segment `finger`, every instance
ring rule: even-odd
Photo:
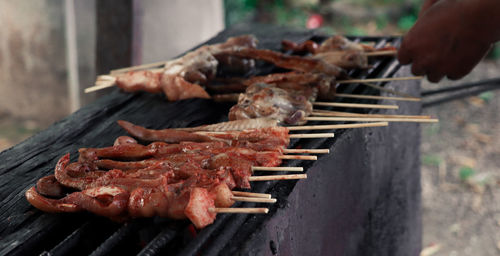
[[[408,51],[407,42],[406,44],[404,38],[403,41],[401,45],[398,50],[397,54],[397,58],[400,64],[405,65],[409,64],[412,62],[412,58],[409,49]]]
[[[427,77],[428,81],[432,82],[433,83],[438,83],[444,76],[444,74],[443,73],[438,71],[433,71],[435,72],[431,72],[427,74]]]
[[[428,9],[437,2],[440,0],[426,0],[422,5],[421,9],[418,16],[421,17],[427,10]]]
[[[417,63],[413,63],[412,66],[411,70],[412,74],[414,74],[416,76],[422,76],[426,74],[426,72],[424,66]]]

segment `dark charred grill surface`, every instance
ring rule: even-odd
[[[186,221],[173,221],[159,218],[139,219],[124,223],[117,223],[85,213],[71,214],[56,214],[44,213],[31,206],[24,197],[24,192],[40,178],[51,173],[58,158],[69,152],[75,162],[80,147],[103,147],[112,145],[115,138],[127,134],[116,123],[120,118],[153,129],[195,126],[225,121],[231,104],[216,103],[209,100],[195,99],[168,103],[163,95],[140,93],[130,94],[114,89],[110,93],[20,144],[0,154],[0,254],[19,255],[124,255],[155,255],[166,254],[199,255],[270,255],[278,253],[285,255],[331,255],[417,255],[420,249],[420,194],[418,155],[419,130],[416,124],[392,124],[391,127],[333,131],[336,138],[293,140],[290,147],[313,148],[331,148],[331,154],[319,157],[319,161],[286,161],[287,166],[303,166],[310,177],[303,181],[256,182],[252,183],[252,192],[272,193],[279,203],[269,206],[271,212],[266,215],[241,215],[219,214],[214,224],[198,232]],[[238,26],[222,32],[207,43],[223,42],[227,37],[242,34],[255,34],[259,40],[259,48],[279,50],[281,39],[300,41],[311,39],[318,41],[326,39],[312,31],[305,32],[266,26]],[[376,62],[370,70],[350,72],[352,77],[386,77],[406,75],[394,59],[387,58]],[[347,93],[379,94],[375,90],[359,85],[344,85],[338,90]],[[399,113],[416,114],[420,113],[420,104],[399,102]],[[398,83],[397,90],[419,94],[418,82]],[[357,38],[382,45],[388,42],[397,43],[397,38]],[[261,63],[251,74],[265,74],[277,70]],[[261,205],[249,203],[239,203],[234,206],[256,207]],[[350,100],[345,102],[378,103],[374,100]],[[354,108],[344,111],[361,112]],[[390,82],[387,87],[395,88]]]

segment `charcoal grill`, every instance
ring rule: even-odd
[[[123,119],[151,128],[187,127],[224,121],[231,104],[195,99],[167,103],[163,96],[143,93],[128,94],[114,88],[109,94],[16,146],[0,153],[0,255],[125,255],[158,255],[162,254],[185,255],[417,255],[421,248],[419,140],[419,124],[405,123],[392,124],[388,127],[327,131],[336,133],[333,139],[303,139],[292,142],[291,147],[314,148],[330,148],[331,154],[321,156],[314,162],[292,160],[285,163],[289,166],[304,166],[309,178],[301,181],[260,182],[253,184],[252,192],[271,193],[279,202],[270,206],[270,213],[266,215],[241,215],[219,214],[214,224],[198,232],[186,221],[175,221],[158,218],[138,219],[122,224],[86,213],[72,214],[46,214],[32,207],[24,197],[24,191],[35,184],[36,180],[52,172],[58,158],[70,151],[73,162],[80,147],[102,147],[111,145],[116,137],[127,134],[116,124],[116,120]],[[225,30],[207,43],[223,42],[227,37],[242,34],[255,34],[260,41],[258,47],[279,50],[281,38],[298,41],[309,39],[320,41],[325,38],[312,31],[301,31],[258,25],[250,26],[242,25]],[[408,76],[408,69],[401,68],[394,59],[387,58],[376,62],[371,70],[351,72],[352,78]],[[418,81],[408,81],[384,86],[415,95],[419,95]],[[376,90],[360,85],[350,85],[339,88],[343,93],[379,94]],[[398,44],[398,37],[354,37],[350,39],[373,42],[380,46],[388,42]],[[421,107],[419,103],[399,102],[399,113],[418,114]],[[235,206],[255,207],[259,205],[250,203],[240,203]],[[356,100],[360,103],[385,103],[373,100]],[[390,109],[373,113],[391,113]],[[264,66],[259,72],[268,72]]]

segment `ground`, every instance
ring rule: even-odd
[[[434,125],[422,124],[422,139],[421,150],[422,156],[423,236],[423,246],[427,248],[424,255],[500,255],[500,249],[500,164],[500,109],[500,91],[493,92],[424,109],[424,113],[440,118],[440,123]],[[0,113],[0,151],[18,143],[44,127],[33,121],[15,119],[8,115]],[[499,76],[500,62],[482,62],[473,72],[463,80],[458,82],[445,81],[437,85],[423,82],[423,89],[440,88],[447,85]]]
[[[500,255],[500,114],[500,91],[497,90],[474,97],[455,101],[441,105],[425,108],[423,113],[438,117],[441,121],[435,125],[422,125],[422,142],[421,146],[422,162],[423,236],[423,246],[438,249],[435,255]],[[437,85],[423,82],[423,89],[441,88],[448,85],[471,81],[476,81],[490,77],[500,77],[500,62],[486,61],[476,67],[472,73],[459,82],[444,81]]]

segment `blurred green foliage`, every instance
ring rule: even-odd
[[[425,165],[429,166],[433,166],[438,167],[443,161],[443,160],[440,156],[436,155],[424,155],[422,158],[422,163]]]
[[[461,167],[459,171],[459,176],[462,181],[466,181],[468,179],[476,173],[475,170],[469,167]]]
[[[493,92],[489,91],[485,92],[484,92],[478,95],[479,98],[486,102],[489,102],[495,98],[495,94]]]
[[[252,17],[256,10],[258,0],[224,0],[225,18],[225,22],[226,26],[230,26],[234,24],[240,23]]]
[[[325,23],[323,27],[327,30],[334,30],[353,35],[364,35],[374,33],[371,28],[369,33],[365,27],[366,21],[361,22],[348,15],[340,14],[334,10],[334,5],[341,2],[345,4],[356,6],[361,8],[365,7],[369,13],[375,8],[384,9],[400,9],[397,13],[396,17],[387,13],[374,17],[373,22],[376,26],[376,30],[380,31],[391,27],[394,31],[388,31],[394,33],[399,33],[407,31],[416,21],[422,0],[331,0],[228,0],[224,0],[225,12],[225,22],[227,27],[238,23],[247,22],[257,22],[299,27],[304,27],[309,16],[313,13],[319,13],[323,15]]]
[[[404,31],[408,31],[413,25],[416,22],[417,18],[418,17],[412,14],[410,14],[408,15],[403,16],[397,21],[398,28]]]

